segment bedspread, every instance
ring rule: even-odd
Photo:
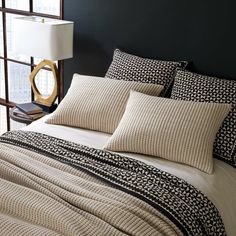
[[[225,235],[224,225],[215,206],[211,203],[205,195],[186,182],[172,175],[139,161],[113,153],[77,144],[38,133],[22,131],[12,131],[0,137],[0,223],[1,235],[130,235]]]

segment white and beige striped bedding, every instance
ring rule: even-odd
[[[226,228],[227,235],[232,236],[236,236],[236,227],[234,222],[236,217],[236,206],[235,202],[236,196],[236,173],[234,168],[221,161],[214,159],[214,173],[210,175],[190,166],[185,165],[158,158],[154,158],[150,156],[137,154],[125,153],[124,155],[144,162],[166,172],[170,173],[183,179],[200,190],[215,204],[221,215]],[[88,130],[63,126],[57,126],[44,123],[47,117],[42,118],[44,119],[39,120],[24,128],[25,130],[39,132],[59,138],[84,145],[101,149],[112,135],[104,133]]]
[[[0,236],[33,235],[68,235],[72,236],[83,235],[144,235],[142,236],[165,235],[169,236],[176,235],[183,235],[176,226],[159,212],[149,205],[139,199],[114,188],[92,176],[54,160],[28,150],[12,145],[0,143],[0,187],[1,191],[0,198]]]
[[[106,221],[114,218],[115,227],[124,233],[130,235],[143,235],[143,230],[149,235],[150,227],[137,230],[137,232],[130,231],[127,227],[131,224],[139,228],[140,221],[133,224],[133,219],[140,218],[144,220],[146,224],[150,225],[149,217],[142,213],[143,205],[139,205],[137,209],[132,206],[129,201],[124,202],[118,214],[112,215],[117,209],[117,204],[106,194],[107,200],[105,206],[104,204],[104,195],[98,195],[96,189],[90,189],[90,184],[85,178],[83,182],[78,180],[81,188],[75,192],[68,186],[64,185],[64,182],[52,175],[50,169],[45,166],[36,167],[28,153],[21,161],[21,153],[25,153],[25,150],[31,150],[38,155],[42,154],[44,158],[52,159],[68,165],[78,170],[84,170],[89,173],[108,182],[113,188],[117,188],[138,198],[154,207],[160,213],[157,215],[163,219],[166,217],[173,222],[184,235],[225,235],[225,228],[219,212],[212,202],[197,189],[178,177],[174,176],[141,162],[116,154],[80,145],[39,133],[20,131],[9,132],[0,137],[0,147],[10,143],[10,158],[7,152],[3,152],[0,156],[3,162],[0,166],[4,173],[3,177],[12,184],[15,179],[11,177],[20,173],[21,177],[18,176],[16,183],[24,186],[27,177],[36,182],[37,188],[33,185],[26,184],[30,189],[18,190],[20,196],[23,191],[22,199],[18,199],[14,194],[14,190],[10,188],[10,193],[3,197],[3,209],[11,214],[15,213],[28,221],[32,219],[30,213],[35,214],[33,221],[37,221],[37,226],[46,225],[46,227],[54,227],[54,223],[51,224],[47,215],[48,209],[41,205],[39,209],[37,203],[33,202],[38,199],[31,200],[31,196],[40,193],[44,193],[43,199],[51,196],[48,200],[50,203],[52,196],[38,190],[50,190],[60,202],[66,200],[69,207],[73,208],[74,206],[81,207],[80,203],[88,196],[86,192],[90,192],[88,203],[91,208],[91,214],[101,220],[105,220],[110,226],[114,226],[112,221]],[[10,174],[5,170],[4,165],[7,160],[14,165]],[[102,214],[101,209],[106,209],[106,204],[113,204],[105,216]],[[16,147],[20,147],[18,157],[11,157],[13,151]],[[80,195],[79,199],[75,200],[71,199],[71,192]],[[93,199],[103,204],[97,213],[97,206]],[[57,186],[65,188],[70,191],[62,193]],[[160,228],[151,233],[165,235],[165,233],[159,232]],[[50,187],[52,183],[57,183],[56,191]],[[91,231],[85,228],[85,235],[91,235]],[[104,225],[98,225],[100,231],[104,232]],[[77,224],[84,223],[82,219],[78,218]],[[98,187],[97,191],[102,191],[102,186]],[[129,210],[134,214],[129,218]],[[52,213],[51,223],[55,220]],[[67,220],[61,216],[61,221]],[[98,224],[98,221],[93,220],[93,223]],[[50,184],[45,183],[46,180],[50,181]],[[36,215],[40,210],[42,214]],[[30,193],[33,187],[34,192]],[[70,225],[66,224],[63,228]],[[27,172],[34,175],[31,176]],[[128,208],[128,212],[124,210]],[[28,159],[27,163],[24,162]]]

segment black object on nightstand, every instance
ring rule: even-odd
[[[46,115],[51,113],[52,111],[56,109],[57,106],[55,105],[52,109],[48,110],[49,109],[45,110],[44,107],[38,106],[38,104],[30,103],[26,103],[22,104],[17,104],[15,108],[10,109],[10,118],[15,121],[21,123],[23,123],[27,125],[31,124],[33,121],[37,120]]]
[[[44,112],[51,113],[55,111],[58,105],[57,104],[53,104],[53,105],[49,107],[50,106],[45,106],[45,105],[34,102],[32,103],[42,108]]]

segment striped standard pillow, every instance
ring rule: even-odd
[[[131,89],[154,96],[158,96],[163,89],[162,85],[148,84],[135,82],[114,80],[105,78],[75,74],[73,78],[71,86],[67,94],[54,113],[47,119],[46,123],[53,124],[60,124],[105,132],[109,133],[113,133],[120,121],[125,110],[125,108]]]
[[[104,148],[110,150],[115,151],[132,152],[156,156],[177,162],[184,163],[197,168],[209,174],[213,172],[213,145],[216,134],[222,122],[230,110],[231,106],[227,104],[209,103],[182,101],[178,101],[170,99],[155,97],[132,91],[124,114],[119,125],[112,136],[108,141]]]

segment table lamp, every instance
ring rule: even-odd
[[[43,59],[43,61],[38,64],[32,72],[29,77],[32,88],[34,95],[34,99],[36,103],[47,107],[51,107],[54,103],[58,95],[58,87],[59,75],[57,67],[54,61],[67,59],[73,57],[73,22],[61,20],[31,16],[27,16],[23,17],[18,17],[14,18],[14,29],[13,42],[14,40],[13,48],[15,53],[22,54],[29,56]],[[49,66],[52,70],[54,81],[54,86],[52,94],[48,97],[44,97],[40,92],[37,87],[35,81],[37,73],[45,66]]]

